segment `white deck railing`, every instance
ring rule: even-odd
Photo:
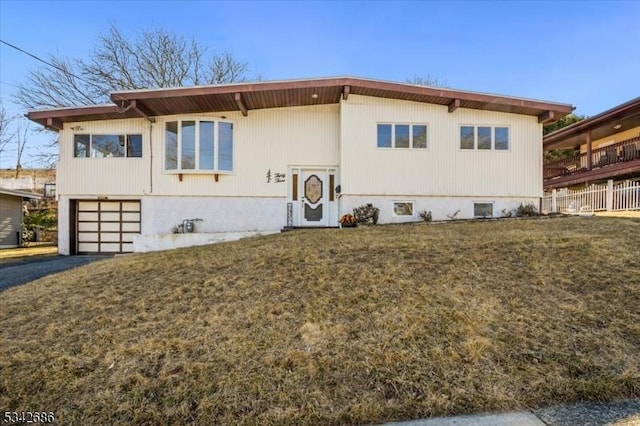
[[[568,210],[577,210],[581,208],[585,208],[594,211],[640,210],[640,180],[630,181],[626,181],[615,184],[610,180],[607,184],[601,185],[591,185],[583,189],[577,190],[573,190],[565,188],[546,193],[542,198],[542,202],[541,209],[543,213],[562,212]]]

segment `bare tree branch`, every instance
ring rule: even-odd
[[[446,80],[441,80],[436,77],[430,75],[430,74],[420,76],[416,75],[412,78],[406,80],[407,83],[424,86],[445,88],[449,88],[451,86],[448,86]]]
[[[127,39],[113,24],[108,32],[99,35],[96,47],[88,59],[84,60],[52,56],[50,61],[55,67],[40,67],[28,73],[25,82],[21,84],[15,99],[17,103],[28,109],[49,108],[97,104],[107,102],[112,91],[227,83],[247,80],[248,64],[235,59],[228,51],[219,55],[207,54],[207,49],[196,42],[162,29],[144,30],[134,39]]]

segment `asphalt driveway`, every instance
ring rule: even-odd
[[[108,258],[108,256],[54,256],[52,257],[43,257],[25,260],[17,261],[13,263],[5,263],[0,266],[0,291],[17,285],[24,284],[45,276],[75,268],[89,263]]]

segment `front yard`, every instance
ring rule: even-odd
[[[12,411],[53,411],[63,424],[356,424],[493,410],[512,410],[580,400],[607,400],[640,396],[640,220],[629,218],[573,218],[514,220],[301,231],[203,247],[113,258],[4,291],[0,316],[0,406]]]

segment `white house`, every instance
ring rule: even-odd
[[[542,193],[542,124],[572,112],[572,105],[510,97],[349,77],[217,85],[213,86],[115,92],[111,96],[111,105],[31,111],[28,118],[60,133],[60,154],[57,178],[59,206],[59,250],[61,254],[143,251],[203,243],[248,232],[276,232],[285,227],[337,227],[339,216],[369,202],[380,209],[380,223],[416,221],[421,210],[431,211],[435,220],[457,213],[457,217],[499,216],[502,209],[510,209],[524,202],[538,203]],[[191,218],[198,218],[194,234],[174,234],[176,227]]]

